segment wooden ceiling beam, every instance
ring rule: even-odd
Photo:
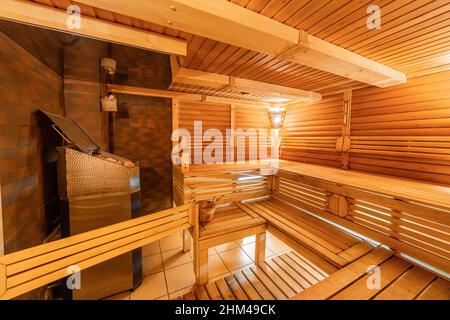
[[[112,93],[127,94],[131,95],[155,97],[177,99],[181,101],[217,104],[233,105],[250,106],[255,106],[267,108],[271,107],[271,104],[263,102],[250,100],[238,99],[224,97],[214,96],[209,96],[197,94],[191,94],[183,92],[168,90],[162,90],[140,87],[120,85],[110,84],[112,85],[108,85],[108,91]]]
[[[80,29],[68,29],[67,22],[69,15],[65,11],[53,8],[28,1],[16,0],[1,0],[0,11],[0,19],[4,19],[12,21],[45,28],[83,36],[96,39],[163,53],[182,56],[185,56],[187,52],[187,41],[166,36],[119,24],[110,22],[103,20],[81,15],[80,24]]]
[[[246,93],[270,95],[275,97],[273,103],[282,103],[289,102],[293,100],[297,101],[314,102],[321,101],[322,97],[321,94],[315,92],[277,85],[241,78],[214,73],[207,72],[180,67],[176,57],[171,57],[172,77],[172,83],[178,83],[206,87],[218,90],[227,90],[229,89],[238,92],[242,92],[244,96]]]
[[[276,21],[253,11],[227,1],[195,0],[134,0],[131,6],[129,1],[121,0],[76,0],[78,2],[131,17],[169,27],[272,56],[365,83],[381,87],[385,87],[406,82],[406,75],[382,64],[308,34],[302,31]]]

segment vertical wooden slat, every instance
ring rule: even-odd
[[[0,264],[0,296],[2,296],[6,291],[7,286],[6,277],[6,265]]]
[[[4,255],[4,242],[3,225],[3,211],[2,198],[1,181],[1,177],[0,180],[0,256]]]
[[[350,146],[351,118],[352,94],[352,90],[346,90],[343,94],[343,121],[342,134],[341,161],[343,169],[349,169],[349,150]]]
[[[197,280],[197,284],[202,285],[206,284],[208,281],[208,251],[207,249],[205,250],[201,250],[198,254],[198,263],[197,270],[198,268]]]
[[[191,237],[189,231],[189,230],[185,229],[187,230],[183,230],[183,252],[185,253],[189,251],[191,247]]]
[[[255,262],[259,265],[263,263],[264,263],[265,259],[266,243],[266,232],[262,233],[260,233],[256,235],[255,249]]]
[[[179,128],[179,124],[179,100],[177,99],[172,99],[172,132]],[[177,143],[177,141],[172,141],[172,147],[174,147]]]

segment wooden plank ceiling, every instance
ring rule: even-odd
[[[450,69],[450,5],[447,0],[276,0],[231,0],[232,2],[293,27],[306,31],[310,34],[405,73],[410,77]],[[277,59],[270,56],[161,26],[84,5],[68,0],[32,0],[35,2],[64,9],[71,4],[79,5],[83,14],[163,34],[188,40],[188,53],[181,66],[188,68],[222,74],[327,94],[351,88],[363,87],[368,85],[359,82],[290,62]],[[366,23],[368,16],[366,12],[368,5],[377,4],[381,9],[381,29],[368,30]],[[176,86],[176,90],[193,93],[204,93],[206,88],[181,84]],[[208,94],[220,94],[209,90]]]

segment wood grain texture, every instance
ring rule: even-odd
[[[433,1],[429,0],[413,1],[402,0],[396,1],[378,1],[382,13],[382,28],[369,30],[366,25],[368,16],[367,7],[373,2],[366,0],[356,3],[350,0],[336,1],[323,0],[311,1],[299,0],[277,1],[262,1],[258,0],[244,1],[233,0],[232,2],[292,27],[303,30],[317,37],[403,72],[411,77],[449,69],[450,63],[447,56],[449,36],[449,5],[447,1]],[[277,58],[179,31],[167,26],[153,24],[89,6],[80,5],[83,14],[180,38],[188,40],[188,53],[182,67],[223,74],[324,93],[365,86],[359,82],[290,62],[283,61]],[[66,10],[67,0],[34,0],[34,2],[56,7]]]
[[[357,90],[353,92],[351,142],[349,165],[351,169],[398,176],[450,185],[450,85],[448,81],[450,72],[446,71],[410,80],[407,84],[394,87],[388,90],[371,88]]]
[[[342,135],[343,117],[343,107],[342,94],[338,94],[326,97],[318,103],[288,107],[286,114],[285,124],[281,133],[282,138],[281,159],[324,165],[336,167],[341,167],[341,152],[336,151],[336,141]]]

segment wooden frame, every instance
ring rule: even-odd
[[[229,104],[248,106],[256,106],[265,108],[269,108],[271,104],[258,101],[239,99],[228,98],[215,96],[208,96],[196,94],[192,94],[176,91],[162,90],[139,87],[128,86],[120,85],[108,85],[109,92],[114,93],[120,93],[124,94],[144,96],[159,97],[175,99],[182,101],[204,103],[231,105]]]
[[[80,21],[81,25],[80,29],[68,29],[67,24],[68,14],[64,11],[52,8],[29,1],[17,0],[2,0],[0,11],[0,18],[60,31],[115,43],[136,47],[143,49],[176,55],[185,56],[187,52],[187,43],[183,40],[145,31],[139,29],[105,21],[82,15]]]
[[[136,0],[131,7],[125,0],[82,0],[78,2],[125,15],[194,34],[254,51],[263,53],[310,67],[362,82],[381,87],[386,87],[407,82],[406,75],[382,64],[313,36],[305,32],[286,25],[238,5],[225,1],[215,1],[201,0],[197,1],[183,0],[154,0],[150,1]],[[209,20],[214,23],[204,23]]]

